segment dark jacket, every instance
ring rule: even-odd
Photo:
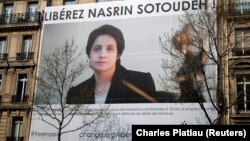
[[[155,91],[155,87],[154,82],[150,73],[148,73],[133,71],[125,69],[122,65],[117,65],[111,84],[105,103],[149,103],[150,101],[139,95],[134,91],[122,83],[122,80],[125,80],[143,91],[152,97],[154,97],[156,93]],[[76,86],[71,88],[68,92],[66,102],[68,104],[94,104],[95,102],[95,81],[94,74],[92,77]]]

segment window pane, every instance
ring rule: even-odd
[[[21,50],[21,58],[24,59],[28,59],[29,57],[30,52],[31,54],[32,46],[32,36],[24,36],[23,39],[23,44]]]
[[[244,43],[244,47],[250,47],[250,37],[248,36],[246,36],[243,41]]]
[[[250,11],[250,1],[248,0],[234,0],[233,3],[233,10],[234,14],[248,14]]]
[[[246,110],[250,110],[250,84],[247,84],[246,87],[246,101],[247,99],[246,103],[247,101],[247,106]],[[248,80],[248,82],[249,82],[249,81]]]
[[[233,55],[242,56],[250,55],[250,30],[248,29],[236,29],[235,32],[235,47],[233,51]]]
[[[27,74],[20,74],[18,75],[17,90],[17,94],[16,92],[17,99],[19,102],[23,102],[26,91],[27,79]]]
[[[75,4],[75,0],[64,0],[64,5],[74,5]]]
[[[38,4],[32,3],[33,4],[29,4],[29,12],[32,12],[33,13],[38,11]]]
[[[17,137],[21,137],[22,135],[22,121],[15,121],[14,125],[15,123],[14,127],[15,125],[14,129],[15,127],[14,131],[15,129],[14,133],[14,136]]]
[[[244,110],[244,96],[243,81],[239,79],[242,79],[240,78],[238,79],[237,80],[238,84],[237,85],[237,98],[238,106],[238,110]]]
[[[5,21],[6,23],[10,23],[12,14],[13,12],[13,5],[5,5],[4,13],[5,15]]]
[[[0,90],[1,92],[2,82],[2,74],[0,74]]]
[[[250,82],[250,75],[244,75],[246,81],[249,82]]]
[[[6,52],[6,46],[7,44],[6,37],[0,37],[0,54],[7,53]],[[1,56],[2,55],[0,55],[0,56]]]
[[[30,36],[24,36],[23,39],[23,43],[22,50],[20,51],[25,52],[28,53],[26,52],[31,52],[32,42],[32,37]]]
[[[249,2],[244,2],[242,8],[242,14],[248,14],[250,11],[250,6]]]
[[[245,111],[250,110],[250,75],[248,74],[244,75],[238,75],[237,78],[237,98],[238,110],[241,111]]]
[[[29,5],[29,21],[37,21],[37,19],[38,17],[36,12],[38,12],[38,4],[34,3],[30,4]]]
[[[23,124],[23,120],[22,117],[13,117],[12,126],[12,131],[11,136],[14,137],[16,138],[14,139],[19,139],[17,138],[22,137]]]

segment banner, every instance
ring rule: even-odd
[[[191,0],[185,1],[181,0],[177,1],[173,0],[138,0],[134,1],[120,1],[84,4],[66,6],[46,7],[44,15],[43,27],[38,70],[38,77],[44,77],[42,69],[44,57],[49,54],[54,50],[65,45],[65,41],[73,40],[77,47],[76,52],[80,54],[80,59],[76,62],[88,62],[87,67],[82,75],[77,76],[72,85],[67,88],[70,90],[62,94],[66,100],[66,106],[89,105],[86,107],[79,106],[79,112],[73,116],[70,123],[64,130],[68,130],[72,129],[77,125],[83,124],[86,119],[81,111],[87,111],[100,108],[97,106],[104,105],[108,106],[107,111],[107,116],[101,117],[91,124],[73,132],[63,134],[62,140],[72,140],[76,141],[85,140],[131,140],[132,125],[177,124],[209,124],[217,118],[217,114],[216,110],[211,102],[216,102],[216,83],[217,65],[207,58],[200,58],[201,52],[192,50],[188,56],[195,56],[191,59],[192,64],[196,64],[193,69],[187,69],[187,62],[174,57],[164,51],[163,46],[170,49],[174,43],[168,39],[168,35],[173,35],[177,31],[182,31],[183,25],[180,21],[186,12],[194,13],[207,8],[208,4],[206,0]],[[42,120],[49,121],[56,125],[57,121],[53,120],[45,111],[33,111],[30,133],[30,140],[42,141],[43,140],[50,141],[55,140],[59,131]],[[103,69],[112,70],[114,67],[114,73],[109,82],[99,87],[98,79]],[[184,81],[177,81],[177,77],[191,70],[192,77],[197,81],[191,79]],[[53,104],[49,106],[55,109],[61,106],[57,96],[48,100]],[[41,92],[38,88],[41,83],[36,83],[36,98],[42,97]],[[206,72],[206,85],[202,75],[200,78],[200,66]],[[110,57],[117,58],[112,61],[100,61],[101,58],[107,58]],[[106,39],[111,43],[107,44],[97,42]],[[88,114],[88,119],[94,118],[93,114]],[[46,92],[53,96],[53,92],[47,89]],[[180,56],[184,56],[178,50],[174,50]],[[98,57],[94,58],[95,51],[99,53]],[[109,27],[115,32],[106,31]],[[102,51],[108,53],[101,56]],[[61,114],[55,114],[55,116],[61,116]],[[113,49],[116,54],[112,54]],[[199,64],[201,61],[206,63]],[[115,61],[119,60],[120,64]],[[94,62],[95,59],[99,61]]]

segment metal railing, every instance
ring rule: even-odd
[[[241,47],[235,46],[232,51],[233,52],[233,56],[250,56],[250,47]]]
[[[41,13],[39,12],[29,12],[27,13],[18,13],[8,14],[4,14],[0,15],[0,24],[7,24],[22,23],[38,22],[40,23],[41,21]]]
[[[230,4],[230,14],[234,16],[243,15],[245,15],[250,14],[250,2],[237,2],[239,3],[234,3]]]
[[[33,59],[34,55],[34,53],[32,52],[20,52],[22,53],[17,53],[16,56],[16,60],[28,60]]]
[[[24,137],[20,137],[8,136],[6,139],[6,141],[24,141]]]
[[[28,101],[28,95],[25,95],[22,97],[16,95],[12,95],[11,103],[27,103]]]
[[[8,54],[6,53],[0,53],[0,60],[3,60],[1,61],[6,60],[7,60],[8,56]]]

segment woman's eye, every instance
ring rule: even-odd
[[[115,49],[112,47],[108,47],[107,50],[109,52],[111,52]]]
[[[101,47],[97,46],[98,47],[94,47],[93,50],[93,51],[97,52],[101,50]]]

